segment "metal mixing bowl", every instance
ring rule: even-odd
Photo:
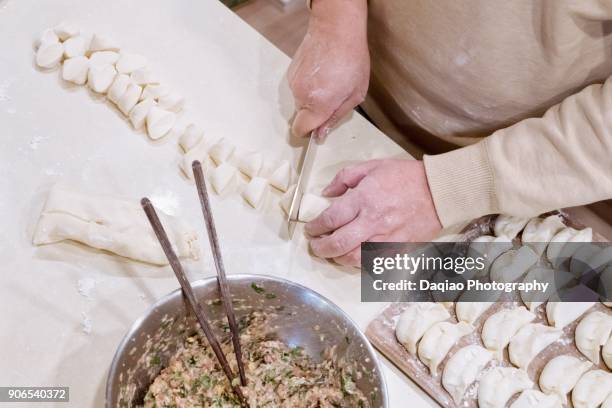
[[[228,281],[233,299],[237,320],[254,309],[275,312],[272,325],[278,338],[292,347],[301,346],[314,360],[320,360],[322,353],[329,347],[336,346],[336,353],[340,360],[353,363],[363,375],[356,381],[359,388],[370,399],[372,407],[389,407],[385,382],[374,350],[366,338],[356,325],[342,310],[327,299],[310,289],[292,282],[274,277],[259,275],[230,275]],[[106,408],[129,407],[140,404],[150,384],[187,336],[193,334],[197,326],[196,321],[182,294],[181,289],[177,289],[154,304],[143,317],[137,320],[122,341],[114,357],[108,377],[106,391]],[[212,324],[217,330],[217,336],[227,336],[224,309],[220,301],[217,281],[214,277],[192,283],[194,290]]]

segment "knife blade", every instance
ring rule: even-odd
[[[311,133],[309,141],[304,151],[300,172],[293,195],[289,209],[287,219],[287,226],[289,239],[292,239],[294,230],[298,220],[299,210],[303,195],[309,179],[316,152],[318,146],[314,131]]]

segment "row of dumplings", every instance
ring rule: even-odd
[[[123,52],[117,42],[109,37],[96,33],[89,35],[81,32],[79,28],[67,23],[62,23],[54,28],[45,30],[38,41],[35,59],[37,66],[43,69],[54,69],[61,65],[61,75],[64,80],[77,85],[85,85],[95,93],[106,96],[129,120],[136,130],[144,128],[151,139],[157,140],[171,133],[176,121],[176,113],[182,110],[184,103],[184,98],[159,81],[148,65],[147,59],[141,55]]]
[[[188,126],[179,138],[179,143],[184,153],[179,167],[189,179],[193,178],[191,164],[196,160],[200,161],[204,166],[205,171],[209,176],[210,183],[217,194],[226,195],[233,191],[239,191],[244,200],[252,207],[256,209],[261,208],[271,190],[275,190],[282,193],[279,203],[281,208],[288,213],[292,197],[296,187],[294,183],[296,178],[295,172],[288,160],[283,160],[279,163],[267,160],[261,152],[247,151],[237,146],[223,137],[209,146],[206,141],[202,129],[193,124]],[[330,205],[328,200],[315,194],[308,193],[303,196],[299,212],[299,220],[303,222],[311,221],[322,211]],[[243,178],[247,180],[246,185],[242,185]]]
[[[599,369],[591,370],[593,364],[598,365],[602,344],[604,361],[609,367],[612,363],[612,315],[598,311],[590,313],[581,320],[576,329],[576,347],[591,361],[586,361],[570,355],[560,355],[550,360],[543,369],[538,382],[541,390],[535,390],[534,385],[527,373],[528,366],[537,355],[561,337],[563,329],[532,322],[536,316],[524,307],[520,306],[501,310],[491,315],[484,323],[481,336],[484,347],[474,344],[462,347],[449,358],[442,374],[442,384],[458,406],[466,397],[470,386],[479,379],[477,395],[478,405],[482,408],[504,407],[515,394],[522,393],[510,407],[515,408],[538,407],[560,407],[567,403],[567,395],[571,392],[573,406],[577,408],[595,408],[604,403],[603,407],[612,407],[612,373]],[[458,302],[456,311],[458,318],[458,323],[449,322],[450,314],[442,303],[411,303],[399,317],[396,328],[396,338],[412,355],[417,356],[429,369],[432,376],[438,376],[438,367],[459,340],[475,332],[472,320],[462,320]],[[499,365],[506,347],[508,347],[510,362],[517,367],[503,367]],[[482,374],[491,361],[491,368]]]

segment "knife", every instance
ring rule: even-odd
[[[298,220],[299,210],[303,195],[309,179],[316,152],[318,145],[316,140],[315,131],[313,131],[310,136],[309,141],[304,152],[300,172],[293,195],[289,209],[287,219],[287,226],[289,239],[292,239],[296,224]]]

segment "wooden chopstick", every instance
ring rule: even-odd
[[[236,322],[231,295],[229,290],[218,238],[211,209],[205,180],[200,162],[196,160],[192,163],[192,167],[202,211],[205,221],[218,278],[218,282],[231,333],[233,345],[238,367],[241,385],[245,387],[247,383],[242,356],[242,352],[240,342],[240,334]]]
[[[214,353],[230,383],[231,388],[238,397],[242,405],[246,407],[246,400],[239,386],[233,383],[234,375],[227,360],[222,351],[219,343],[210,325],[205,316],[205,312],[196,297],[192,287],[176,254],[173,249],[171,244],[158,216],[152,204],[148,198],[141,199],[141,206],[146,214],[168,260],[190,305],[194,312]]]

